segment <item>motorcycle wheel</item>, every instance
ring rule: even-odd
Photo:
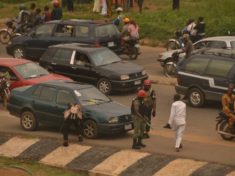
[[[132,47],[131,49],[130,47],[129,58],[132,60],[136,60],[138,56],[138,48],[134,47]]]
[[[219,131],[228,132],[229,134],[228,130],[229,132],[229,127],[227,122],[225,121],[224,120],[221,124],[219,129],[221,130]],[[220,134],[223,139],[226,140],[230,141],[235,137],[233,137],[229,135],[224,134]]]
[[[9,32],[7,31],[1,31],[0,34],[0,42],[3,44],[8,44],[10,42],[11,38],[11,36]]]
[[[173,41],[169,41],[167,44],[167,51],[179,49],[180,48],[178,44],[177,43]]]
[[[175,77],[176,75],[176,69],[175,65],[171,64],[167,64],[167,62],[164,67],[164,75],[167,77]]]

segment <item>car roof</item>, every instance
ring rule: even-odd
[[[54,81],[50,81],[38,84],[40,85],[55,86],[55,87],[66,88],[74,90],[84,89],[93,87],[95,87],[89,84],[86,84],[80,83],[73,81],[72,81],[56,80]]]
[[[9,67],[23,64],[31,62],[31,61],[23,59],[9,58],[0,58],[0,64],[1,66],[5,66]]]
[[[235,36],[216,36],[214,37],[210,37],[204,38],[201,40],[200,41],[208,40],[219,41],[217,40],[226,41],[235,41]]]
[[[69,43],[65,44],[59,44],[50,46],[49,48],[63,48],[67,49],[80,50],[87,52],[87,53],[92,52],[96,50],[100,50],[107,49],[106,47],[98,46],[91,45],[87,44],[77,43]]]
[[[69,19],[67,20],[53,20],[46,23],[51,24],[60,24],[58,23],[65,24],[69,24],[74,25],[83,23],[84,24],[95,24],[99,25],[106,24],[113,24],[103,20],[96,20],[80,19]]]

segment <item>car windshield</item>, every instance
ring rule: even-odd
[[[84,106],[96,104],[99,104],[109,102],[111,101],[108,97],[101,93],[98,89],[94,87],[89,87],[91,88],[88,88],[76,90],[74,92],[78,98],[81,104]]]
[[[48,75],[49,73],[49,72],[37,64],[35,63],[29,62],[31,63],[29,63],[18,65],[14,67],[21,76],[25,79],[29,79],[37,77],[42,77],[40,76]]]
[[[121,60],[117,55],[110,50],[108,49],[104,49],[102,50],[97,50],[94,52],[90,53],[90,57],[94,64],[94,65],[99,66],[110,64],[118,62],[122,61]]]

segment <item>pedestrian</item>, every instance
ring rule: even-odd
[[[144,90],[139,90],[137,94],[137,97],[132,100],[131,111],[133,119],[134,125],[134,129],[133,140],[132,149],[141,149],[141,147],[146,147],[146,145],[142,143],[143,133],[144,133],[146,120],[145,118],[146,108],[144,99],[146,96],[146,94]]]
[[[37,8],[36,11],[35,19],[33,25],[34,26],[36,26],[42,23],[43,21],[43,17],[41,15],[41,9],[39,8]]]
[[[127,12],[128,12],[130,7],[130,2],[131,4],[130,0],[125,0],[124,5],[124,11]]]
[[[34,23],[36,15],[36,5],[34,2],[30,4],[30,22],[33,23]]]
[[[64,123],[62,128],[63,138],[64,139],[63,146],[67,147],[69,145],[68,142],[68,135],[70,128],[71,125],[74,125],[76,129],[76,132],[78,136],[78,140],[79,142],[83,141],[82,132],[82,119],[83,119],[80,105],[76,104],[71,104],[67,107],[69,108],[64,112]]]
[[[107,4],[106,0],[101,0],[101,4],[102,8],[101,11],[101,15],[106,16],[107,14]]]
[[[172,9],[174,10],[178,10],[180,7],[180,0],[173,0],[172,3]]]
[[[179,152],[181,147],[182,148],[183,148],[182,141],[183,134],[185,130],[186,124],[186,104],[182,101],[180,96],[179,94],[175,94],[174,97],[174,102],[172,103],[170,115],[168,122],[164,127],[165,128],[171,128],[175,131],[175,135],[176,139],[175,148],[176,152]]]
[[[147,123],[146,126],[145,132],[143,138],[149,138],[149,134],[151,121],[152,117],[155,117],[156,113],[156,95],[155,91],[151,88],[151,81],[147,79],[147,80],[144,81],[144,85],[143,88],[146,93],[145,101],[146,105],[146,117],[148,118],[149,126]]]
[[[107,13],[110,18],[112,15],[112,4],[113,4],[112,0],[106,0],[107,6]]]
[[[122,7],[118,7],[116,10],[117,14],[117,16],[114,20],[113,22],[119,29],[121,25],[120,23],[122,23],[123,15],[122,13],[123,11]]]
[[[93,12],[98,13],[100,12],[100,0],[94,0],[94,3]]]
[[[145,0],[137,0],[137,2],[139,9],[139,13],[142,13],[143,1]]]
[[[44,8],[44,12],[43,19],[44,22],[50,21],[52,17],[51,16],[51,12],[49,10],[49,6],[46,5]]]
[[[67,9],[69,12],[73,12],[74,10],[74,1],[72,0],[67,0]]]
[[[60,4],[58,0],[54,0],[53,3],[53,8],[51,14],[52,21],[53,20],[60,20],[61,19],[63,15],[62,12],[62,7],[61,9]]]

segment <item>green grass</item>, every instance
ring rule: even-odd
[[[3,157],[0,157],[0,169],[3,168],[20,168],[25,169],[34,175],[47,176],[87,176],[87,174],[82,174],[75,172],[70,171],[61,169],[60,168],[50,167],[45,165],[39,164],[35,162],[29,161],[31,162],[25,162],[15,159],[11,159]]]
[[[170,37],[174,36],[174,31],[183,28],[188,18],[192,18],[196,19],[200,16],[205,17],[206,27],[206,32],[207,36],[226,35],[228,30],[235,32],[235,9],[234,11],[235,4],[235,0],[225,0],[221,1],[209,0],[181,0],[180,10],[172,11],[172,0],[149,0],[144,2],[144,9],[142,14],[139,14],[136,7],[132,9],[127,13],[125,15],[137,21],[140,27],[140,34],[142,38],[149,38],[152,45],[157,45],[161,43],[165,43]],[[75,13],[70,13],[64,8],[64,19],[74,18],[95,19],[100,19],[104,18],[101,15],[92,13],[91,11],[93,6],[93,3],[89,4],[75,4]],[[9,0],[2,0],[0,4],[0,12],[3,11],[4,12],[0,14],[0,18],[4,18],[11,17],[17,14],[17,8],[19,4],[7,4],[2,2],[9,2]],[[36,2],[39,7],[43,8],[47,4],[51,6],[51,1],[45,0],[37,0]],[[25,5],[29,7],[30,2],[34,1],[24,1]],[[115,17],[114,13],[113,16],[109,18],[104,19],[112,21]],[[13,12],[11,13],[4,13],[7,10]],[[12,1],[19,2],[18,0],[10,0]]]

